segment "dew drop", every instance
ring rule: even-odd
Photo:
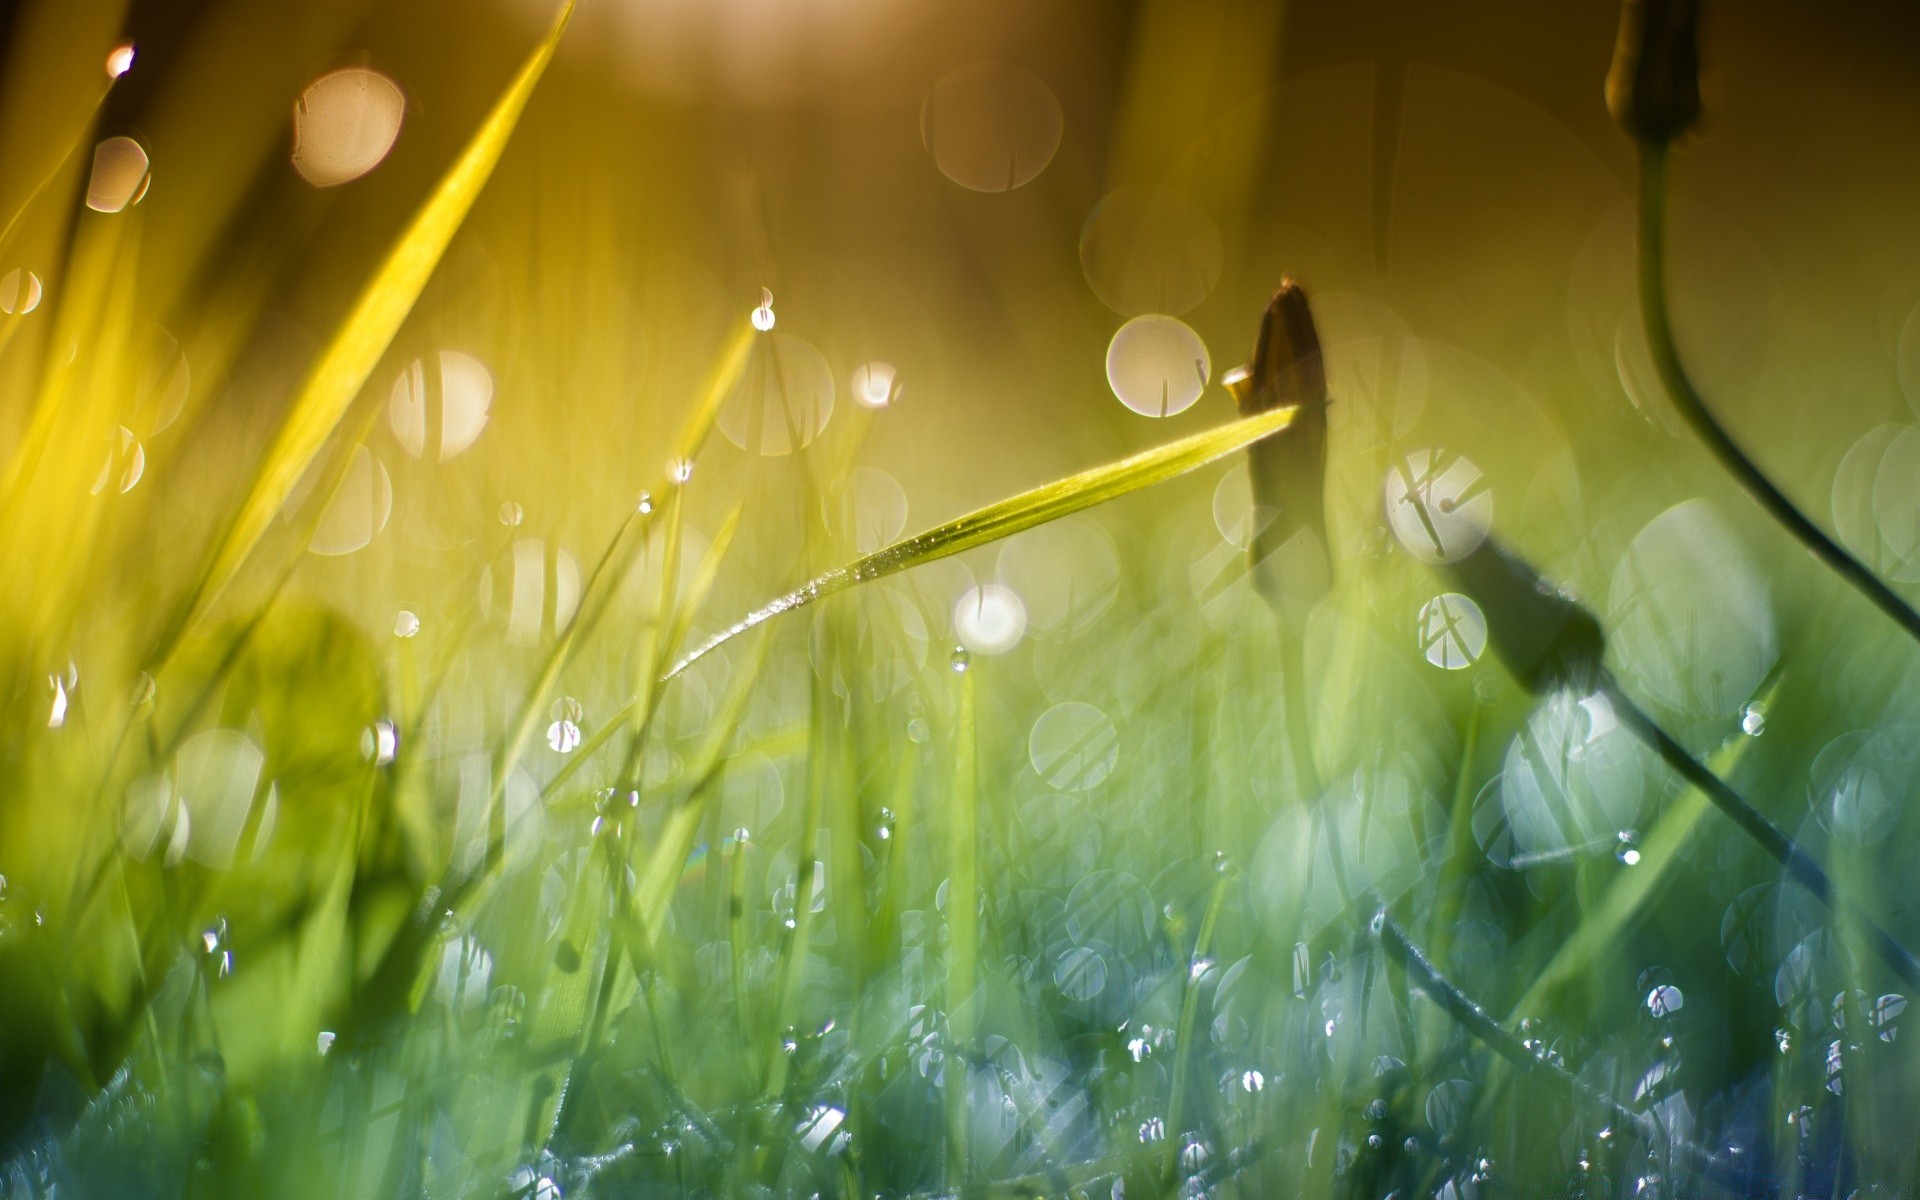
[[[105,70],[109,79],[119,79],[131,69],[136,57],[136,47],[132,41],[123,41],[110,49],[105,62]]]
[[[502,503],[497,512],[498,519],[502,525],[510,528],[517,527],[523,523],[525,515],[523,507],[518,503],[510,500]]]
[[[751,323],[756,330],[763,332],[772,330],[777,322],[773,306],[773,298],[769,289],[761,288],[761,303],[751,311]]]
[[[400,610],[396,616],[394,626],[394,635],[399,638],[406,639],[414,637],[419,633],[421,626],[420,618],[410,610]]]
[[[566,718],[552,722],[547,732],[547,741],[550,748],[556,753],[567,754],[578,748],[582,740],[582,734],[579,726],[573,721]]]
[[[971,660],[971,654],[965,646],[956,646],[950,655],[950,663],[954,673],[963,673],[968,670]]]

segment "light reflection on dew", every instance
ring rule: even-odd
[[[139,483],[144,474],[146,460],[144,446],[128,428],[121,426],[109,438],[109,450],[98,474],[90,489],[90,494],[99,495],[109,490],[123,494],[129,491]]]
[[[871,553],[895,541],[905,528],[909,503],[904,490],[894,476],[876,468],[861,466],[829,485],[825,502],[827,525],[834,534],[849,543],[859,555]]]
[[[1663,984],[1653,988],[1647,995],[1645,1004],[1650,1014],[1656,1018],[1669,1016],[1684,1007],[1685,999],[1681,989],[1671,984]]]
[[[984,584],[971,589],[960,597],[953,609],[953,622],[955,633],[961,643],[972,652],[989,655],[1003,654],[1018,644],[1026,630],[1026,610],[1019,596],[1009,588],[996,584]]]
[[[1165,187],[1127,186],[1108,194],[1091,213],[1081,233],[1078,256],[1089,286],[1106,305],[1127,318],[1155,312],[1177,316],[1199,304],[1212,289],[1222,270],[1223,252],[1219,231],[1207,212],[1185,194]]]
[[[362,757],[380,765],[387,765],[396,759],[398,744],[398,730],[391,721],[383,719],[376,722],[363,732],[361,744]]]
[[[811,1153],[838,1154],[846,1149],[850,1139],[848,1133],[841,1128],[847,1115],[839,1108],[823,1104],[811,1106],[806,1115],[796,1126],[795,1131],[803,1148]]]
[[[436,991],[443,1002],[454,1008],[476,1008],[484,1003],[490,991],[493,961],[489,952],[470,934],[448,941],[443,949],[436,977]]]
[[[1622,677],[1662,708],[1690,719],[1736,720],[1777,659],[1778,642],[1767,582],[1733,530],[1708,502],[1697,498],[1677,505],[1650,521],[1634,538],[1613,574],[1609,592],[1610,646]]]
[[[567,719],[553,721],[547,731],[547,742],[550,749],[559,754],[569,754],[579,747],[582,741],[582,731],[575,721]]]
[[[543,539],[525,538],[516,541],[497,570],[492,565],[483,571],[478,594],[482,618],[502,620],[506,627],[506,640],[513,645],[533,645],[545,634],[563,629],[572,618],[580,598],[581,576],[577,561],[564,549],[549,546]]]
[[[384,160],[399,136],[406,109],[405,97],[398,85],[381,73],[363,68],[346,68],[326,74],[311,82],[296,101],[293,110],[294,134],[292,166],[309,184],[324,188],[347,183],[370,172]]]
[[[390,394],[388,410],[389,425],[404,451],[417,459],[425,453],[432,432],[437,431],[437,461],[449,461],[473,445],[488,423],[494,388],[492,377],[485,365],[468,354],[444,350],[431,357],[414,360],[397,378]]]
[[[999,63],[980,63],[958,68],[940,79],[929,92],[921,109],[920,124],[923,144],[940,171],[953,182],[978,192],[1006,192],[1029,182],[1045,168],[1059,147],[1063,129],[1063,114],[1059,102],[1044,82],[1021,68]]]
[[[150,161],[147,151],[131,137],[119,136],[104,140],[96,146],[86,199],[87,208],[106,214],[118,213],[143,199],[151,183]]]
[[[1241,550],[1247,549],[1258,532],[1273,520],[1277,513],[1271,510],[1256,508],[1252,494],[1249,468],[1245,461],[1237,461],[1222,476],[1215,488],[1211,509],[1217,531],[1227,544]]]
[[[769,289],[761,288],[761,302],[751,311],[750,322],[756,330],[763,332],[771,331],[775,326],[777,318],[773,305],[773,297]]]
[[[131,69],[136,57],[136,45],[130,41],[122,41],[110,50],[105,61],[105,70],[109,79],[117,80],[122,77]]]
[[[173,792],[182,812],[191,816],[182,823],[186,832],[184,851],[198,863],[221,870],[231,865],[251,807],[265,762],[264,752],[245,734],[228,728],[202,732],[184,742],[174,759]]]
[[[1457,593],[1444,593],[1428,601],[1420,611],[1417,622],[1417,637],[1423,653],[1430,664],[1445,670],[1461,670],[1477,661],[1485,648],[1487,633],[1485,618],[1477,603],[1467,596]]]
[[[410,610],[400,610],[396,616],[394,627],[394,635],[399,638],[406,639],[412,638],[419,633],[421,626],[420,618]]]
[[[1119,742],[1116,727],[1100,709],[1082,702],[1070,701],[1052,706],[1035,723],[1029,737],[1029,757],[1036,773],[1051,786],[1060,791],[1079,791],[1094,787],[1109,777],[1118,760]]]
[[[65,679],[60,674],[53,674],[48,677],[52,693],[47,728],[61,728],[65,723],[69,705],[69,698]]]
[[[1618,847],[1620,831],[1633,828],[1645,799],[1649,768],[1649,753],[1622,727],[1603,696],[1579,697],[1560,691],[1536,709],[1510,745],[1497,783],[1513,851],[1509,865],[1515,868],[1567,861],[1573,856]]]
[[[1114,603],[1119,593],[1120,563],[1113,540],[1098,522],[1083,516],[1058,520],[1010,538],[1000,552],[995,569],[996,580],[1011,589],[1022,601],[1029,627],[1036,633],[1069,638],[1091,627]]]
[[[525,515],[524,508],[518,503],[510,500],[502,502],[497,511],[497,518],[500,524],[509,528],[516,528],[524,522]]]
[[[1108,975],[1107,964],[1097,950],[1090,947],[1074,947],[1063,952],[1056,960],[1053,970],[1054,985],[1069,999],[1084,1002],[1098,997],[1107,987]]]
[[[392,490],[390,478],[384,466],[363,446],[356,446],[337,490],[323,511],[314,531],[309,547],[314,553],[326,556],[344,555],[366,547],[386,526],[392,509]]]
[[[1916,754],[1910,736],[1893,736],[1875,731],[1854,731],[1837,737],[1816,756],[1809,771],[1809,800],[1816,818],[1834,836],[1863,847],[1877,842],[1891,830],[1899,812],[1911,805]]]
[[[784,455],[809,444],[824,429],[832,415],[835,396],[834,374],[826,359],[813,345],[797,336],[776,332],[756,341],[746,367],[715,419],[724,437],[744,451],[770,457]]]
[[[14,268],[0,279],[0,311],[8,315],[21,316],[31,313],[39,306],[43,295],[42,283],[35,273],[24,268]]]
[[[1192,329],[1174,317],[1152,314],[1131,319],[1114,334],[1106,355],[1106,373],[1111,390],[1128,409],[1145,416],[1163,418],[1185,411],[1201,396],[1211,377],[1210,357],[1204,343]]]
[[[1388,469],[1384,483],[1384,499],[1389,524],[1398,541],[1415,557],[1429,564],[1457,560],[1475,550],[1487,535],[1492,523],[1493,497],[1480,470],[1471,460],[1436,449],[1416,449]]]
[[[889,363],[876,360],[862,364],[854,370],[850,379],[850,391],[855,402],[866,408],[876,409],[888,407],[899,396],[900,390],[895,368]]]

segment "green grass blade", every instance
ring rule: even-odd
[[[203,620],[262,539],[315,456],[320,452],[404,322],[496,166],[528,100],[551,59],[574,9],[573,0],[565,0],[547,33],[511,81],[468,144],[409,223],[326,346],[298,394],[246,497],[200,578],[178,624],[163,639],[155,660],[165,661],[182,634]]]
[[[952,791],[949,812],[949,867],[947,911],[949,937],[946,961],[946,1002],[950,1052],[945,1074],[948,1151],[947,1188],[962,1188],[968,1176],[967,1109],[968,1075],[974,1052],[979,949],[978,907],[979,887],[978,802],[974,680],[971,672],[962,671]]]
[[[1283,408],[1246,418],[1042,486],[995,503],[841,566],[766,604],[703,643],[674,666],[667,678],[676,676],[722,644],[778,616],[845,589],[972,549],[1180,476],[1237,451],[1290,425],[1295,409]]]

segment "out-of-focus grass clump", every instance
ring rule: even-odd
[[[1675,437],[1634,303],[1627,173],[1582,108],[1562,119],[1496,83],[1411,64],[1396,38],[1355,32],[1312,5],[1138,4],[1113,14],[883,5],[28,3],[11,17],[0,80],[0,1195],[1711,1196],[1863,1193],[1920,1179],[1909,1116],[1920,1108],[1903,988],[1848,913],[1869,915],[1911,946],[1915,692],[1898,632],[1826,580]],[[1702,353],[1708,390],[1797,413],[1782,378],[1828,387],[1843,439],[1752,430],[1866,564],[1901,585],[1915,579],[1919,283],[1887,282],[1871,355],[1797,359],[1787,336],[1819,315],[1761,253],[1685,196],[1672,221],[1682,339]],[[1493,559],[1495,528],[1562,589],[1542,584],[1513,612],[1593,612],[1607,632],[1516,681],[1495,660],[1526,633],[1446,580]],[[1653,719],[1731,781],[1857,905],[1838,917],[1633,737]],[[1288,270],[1296,373],[1234,418],[1219,382],[1254,337],[1261,303]],[[1418,25],[1436,55],[1535,55],[1523,28],[1510,47]],[[1598,32],[1593,109],[1612,7],[1569,12],[1569,45]],[[1313,58],[1348,36],[1381,37],[1356,61]]]

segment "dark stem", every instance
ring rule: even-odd
[[[1711,414],[1683,366],[1673,337],[1666,300],[1665,243],[1667,143],[1644,140],[1640,145],[1638,256],[1639,291],[1646,337],[1653,364],[1678,413],[1719,462],[1770,516],[1817,558],[1893,619],[1910,636],[1920,641],[1920,614],[1885,584],[1870,569],[1820,529],[1767,478]]]
[[[1472,1036],[1515,1065],[1524,1074],[1553,1081],[1578,1098],[1609,1112],[1613,1119],[1629,1127],[1649,1141],[1658,1141],[1666,1133],[1653,1117],[1633,1111],[1584,1082],[1563,1067],[1534,1055],[1517,1037],[1506,1030],[1479,1005],[1440,973],[1383,907],[1374,915],[1374,928],[1389,957],[1404,969],[1413,985],[1425,993]],[[1685,1139],[1673,1138],[1671,1144],[1704,1170],[1723,1166],[1711,1152]]]
[[[1920,988],[1920,961],[1866,912],[1860,904],[1840,891],[1819,863],[1776,825],[1693,756],[1632,701],[1612,678],[1604,678],[1598,687],[1614,709],[1616,716],[1670,767],[1737,824],[1786,870],[1787,874],[1829,908],[1853,921],[1880,958],[1910,987]]]

